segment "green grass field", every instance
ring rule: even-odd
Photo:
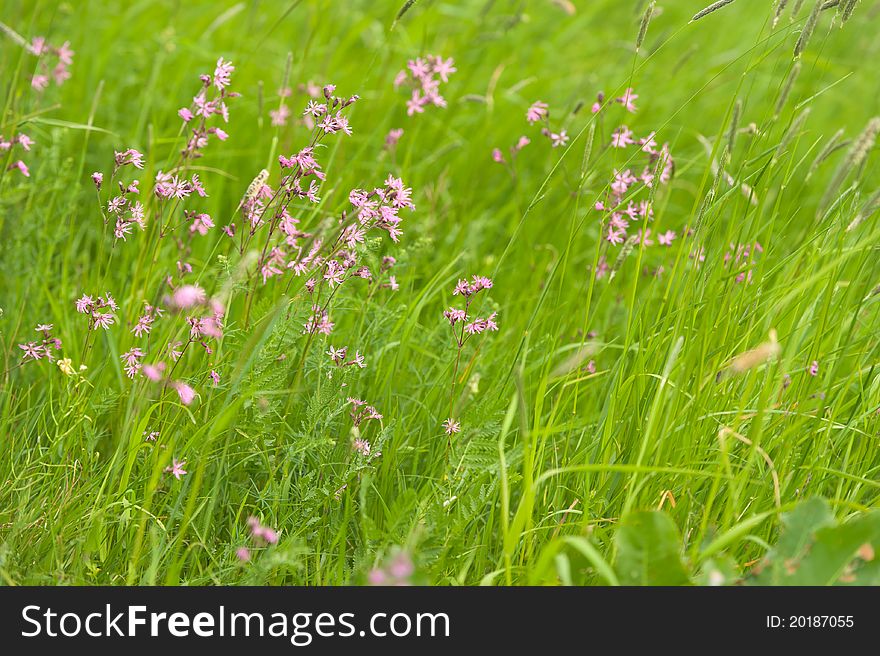
[[[0,213],[0,578],[6,584],[351,584],[398,582],[444,585],[595,584],[880,583],[880,450],[880,223],[878,135],[880,108],[878,1],[789,2],[780,10],[772,0],[737,0],[690,23],[704,0],[647,1],[431,0],[380,2],[64,2],[11,0],[1,17]]]

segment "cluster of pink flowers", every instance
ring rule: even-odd
[[[311,144],[290,157],[281,155],[278,159],[281,170],[281,179],[275,190],[268,183],[269,171],[262,171],[251,184],[240,206],[243,216],[249,225],[248,231],[243,234],[239,250],[243,253],[261,227],[268,225],[268,233],[257,266],[264,283],[270,278],[282,275],[285,269],[293,269],[298,276],[324,263],[318,255],[323,243],[315,238],[307,250],[301,242],[314,236],[299,229],[299,219],[290,214],[291,204],[297,200],[305,200],[310,203],[319,203],[320,182],[326,178],[314,156],[315,146],[324,136],[337,133],[352,134],[347,118],[341,113],[359,99],[357,95],[344,98],[334,95],[335,85],[326,85],[322,91],[325,102],[311,101],[305,111],[315,120],[320,120]],[[228,236],[234,237],[236,231],[233,223],[223,229]],[[274,245],[273,238],[278,240]]]
[[[191,344],[199,344],[209,356],[215,351],[205,338],[219,338],[222,334],[223,309],[216,302],[204,303],[204,307],[209,308],[209,315],[200,317],[193,315],[186,318],[191,329],[187,342],[174,341],[167,344],[164,349],[170,359],[176,363]],[[126,374],[133,379],[139,371],[148,380],[175,390],[184,405],[191,405],[197,393],[189,384],[181,380],[174,380],[166,372],[168,368],[165,362],[160,360],[153,364],[142,364],[141,360],[147,355],[141,348],[135,347],[121,356],[126,365]],[[147,304],[145,313],[140,317],[132,332],[139,336],[150,331],[155,318],[162,311]],[[219,382],[219,375],[211,368],[210,375],[216,387]]]
[[[105,224],[112,218],[114,222],[114,237],[125,240],[136,224],[143,231],[146,226],[146,219],[144,206],[136,199],[140,192],[138,179],[126,183],[117,179],[119,194],[107,199],[107,214],[103,213]],[[136,149],[129,148],[122,151],[115,151],[111,180],[115,179],[123,167],[130,166],[137,169],[144,169],[144,155]],[[104,176],[102,172],[96,171],[91,174],[91,179],[99,195],[99,201],[104,182]]]
[[[653,188],[656,184],[665,185],[670,181],[674,172],[674,163],[667,144],[658,147],[655,131],[637,140],[629,127],[622,125],[612,133],[610,145],[613,149],[633,146],[646,155],[648,162],[637,176],[632,169],[614,170],[608,193],[595,203],[595,210],[603,213],[604,239],[612,245],[619,245],[631,238],[634,244],[651,246],[655,243],[651,235],[651,230],[644,225],[653,220],[653,208],[648,200],[637,201],[635,197],[639,192]],[[633,101],[638,97],[629,88],[625,95],[616,100],[632,113],[636,111]],[[675,232],[668,230],[656,236],[658,245],[670,246],[677,236]],[[602,278],[609,269],[604,259],[597,268],[596,276]],[[642,226],[631,237],[628,232],[632,222],[641,222]]]
[[[451,307],[443,312],[443,316],[450,324],[457,349],[456,364],[451,390],[451,399],[454,399],[455,381],[463,347],[472,336],[488,331],[498,331],[496,320],[497,312],[493,312],[484,318],[479,317],[471,319],[469,313],[472,302],[479,292],[492,288],[493,284],[491,279],[485,276],[473,275],[471,281],[459,279],[453,290],[453,296],[462,295],[465,300],[464,308]],[[448,435],[459,432],[461,428],[458,421],[451,417],[443,422],[444,431]],[[460,328],[456,329],[456,324],[460,324]],[[450,413],[452,409],[452,400],[450,406]]]
[[[614,102],[621,105],[629,112],[634,114],[637,110],[634,102],[639,96],[635,94],[633,88],[627,88],[623,95],[614,99]],[[593,114],[599,113],[603,109],[605,98],[604,93],[600,91],[597,95],[597,99],[592,106],[591,110]]]
[[[221,303],[215,299],[208,299],[204,290],[196,285],[181,285],[173,289],[172,293],[164,298],[165,304],[174,312],[187,312],[186,321],[189,327],[189,334],[186,343],[179,341],[173,341],[167,344],[164,349],[168,357],[176,363],[190,346],[196,344],[202,347],[207,356],[214,355],[214,348],[208,340],[222,338],[225,309]],[[141,361],[146,355],[142,349],[135,347],[121,357],[126,363],[126,373],[132,379],[139,372],[150,381],[159,383],[176,391],[182,403],[190,406],[196,395],[195,391],[187,382],[171,379],[166,373],[167,366],[164,361],[142,366]],[[145,309],[132,330],[136,337],[150,333],[154,321],[165,312],[161,309],[145,303]],[[220,381],[220,376],[213,367],[208,374],[216,387]]]
[[[199,177],[187,162],[199,156],[210,137],[227,138],[222,129],[207,126],[215,115],[228,120],[227,100],[237,95],[228,90],[233,67],[221,58],[212,75],[201,75],[202,87],[192,104],[178,112],[185,124],[187,146],[180,154],[172,153],[172,165],[157,174],[152,189],[155,198],[140,200],[140,182],[131,175],[145,168],[145,155],[132,147],[114,153],[112,171],[91,173],[105,225],[113,223],[115,238],[126,240],[136,226],[152,230],[154,220],[160,237],[188,227],[188,233],[158,244],[177,248],[177,272],[165,271],[163,285],[154,293],[162,299],[160,307],[144,301],[143,310],[131,318],[129,344],[122,344],[120,359],[126,376],[162,396],[173,390],[183,405],[191,405],[199,394],[194,387],[222,380],[213,357],[224,330],[225,304],[212,297],[192,279],[190,240],[195,234],[206,235],[215,226],[212,217],[196,209],[178,208],[178,202],[208,195]],[[330,318],[330,304],[343,284],[399,289],[392,270],[397,261],[391,255],[374,254],[373,243],[385,238],[396,243],[403,237],[403,215],[415,209],[412,189],[391,173],[376,187],[351,189],[347,204],[332,232],[300,229],[301,207],[322,202],[319,196],[325,175],[314,156],[326,135],[352,134],[346,113],[359,96],[337,97],[333,84],[308,91],[313,96],[304,113],[314,129],[308,146],[289,156],[279,155],[279,180],[270,184],[270,172],[262,171],[250,185],[235,213],[241,212],[242,227],[236,232],[234,223],[225,226],[224,232],[235,239],[249,291],[245,296],[245,326],[256,286],[276,277],[301,278],[310,297],[311,312],[304,320],[304,334],[330,335],[335,325]],[[120,309],[110,293],[100,296],[83,295],[76,302],[77,311],[89,317],[89,333],[119,323]],[[372,421],[382,422],[382,415],[364,400],[349,398],[350,415],[357,433],[354,450],[371,459],[379,455],[357,431]],[[325,344],[323,348],[336,367],[354,370],[367,366],[361,351]],[[61,345],[43,325],[44,340],[21,345],[25,360],[48,358],[53,344]],[[452,62],[428,57],[432,69],[421,88],[421,92],[442,101],[428,78],[438,76],[444,80],[453,71]],[[494,328],[494,314],[487,319],[475,319],[467,329],[468,335]],[[166,471],[179,481],[185,474],[186,461],[175,458]],[[198,378],[192,370],[192,349],[206,354]],[[27,149],[32,142],[22,135],[14,142]],[[159,441],[159,432],[150,432],[146,439]],[[157,332],[170,334],[154,345]],[[147,226],[146,207],[154,208]],[[154,331],[157,320],[168,330]],[[395,144],[401,130],[392,133]],[[88,352],[90,336],[82,353]]]
[[[360,427],[363,421],[368,420],[375,420],[380,421],[383,417],[373,406],[369,405],[364,401],[350,396],[347,401],[351,406],[350,413],[350,417],[355,427]]]
[[[144,207],[140,201],[133,199],[139,194],[138,181],[134,180],[129,186],[119,182],[120,194],[111,199],[108,203],[108,215],[115,217],[114,235],[116,239],[125,238],[136,224],[142,231],[146,226],[146,220]]]
[[[38,324],[35,329],[40,335],[40,340],[19,344],[18,346],[23,352],[23,362],[31,360],[35,361],[45,358],[50,362],[54,361],[53,351],[62,349],[62,341],[51,334],[54,327],[52,324]]]
[[[339,114],[338,110],[356,101],[358,97],[354,96],[347,99],[339,99],[335,104],[330,97],[335,89],[334,85],[321,86],[310,80],[308,83],[298,85],[298,91],[308,96],[311,100],[301,117],[301,123],[309,130],[313,130],[317,123],[316,119],[324,118],[332,110],[337,109],[337,115],[331,116],[325,127],[330,127],[331,131],[337,131],[336,126],[342,126],[342,131],[351,134],[347,119]],[[277,92],[281,100],[277,109],[269,110],[271,125],[275,127],[286,127],[293,113],[284,100],[293,96],[293,90],[288,87],[283,87]]]
[[[199,179],[198,174],[194,173],[190,179],[182,178],[180,176],[159,170],[157,173],[153,190],[157,198],[162,200],[175,199],[181,200],[187,198],[195,192],[199,197],[206,197],[207,193],[204,188]]]
[[[330,335],[335,324],[330,321],[329,314],[327,310],[318,305],[312,305],[312,313],[308,319],[304,324],[303,334],[314,334],[318,333],[326,335]]]
[[[464,309],[452,307],[444,311],[443,315],[453,327],[458,323],[463,323],[460,334],[455,337],[460,348],[467,339],[464,334],[469,336],[482,333],[487,330],[497,331],[498,327],[495,321],[497,313],[493,312],[486,318],[476,318],[470,321],[468,313],[474,295],[483,290],[489,289],[494,285],[488,277],[474,275],[471,281],[459,280],[453,291],[453,295],[461,295],[465,297],[465,305]]]
[[[123,151],[114,151],[114,167],[112,177],[115,177],[120,168],[129,165],[142,170],[144,167],[144,155],[135,149],[129,148]],[[99,188],[103,179],[103,175],[97,173],[93,175],[93,180]],[[100,176],[97,180],[94,176]]]
[[[127,377],[133,380],[142,367],[141,361],[145,355],[142,349],[133,346],[130,350],[120,356],[120,358],[124,363],[124,367]]]
[[[94,299],[90,296],[85,294],[75,302],[77,312],[89,315],[89,328],[92,330],[99,328],[107,329],[115,323],[116,317],[114,313],[120,308],[109,292],[103,296],[98,296]]]
[[[258,518],[251,516],[247,518],[247,522],[250,532],[250,536],[256,547],[264,547],[268,545],[273,545],[278,543],[279,535],[276,530],[268,526],[263,525]],[[248,562],[251,558],[251,550],[246,546],[241,546],[236,551],[236,555],[239,560],[243,562]]]
[[[132,333],[137,337],[150,333],[152,329],[154,321],[165,313],[162,308],[152,306],[146,302],[144,312],[138,319],[135,325],[132,329]]]
[[[557,132],[551,129],[549,118],[550,116],[549,105],[542,101],[536,101],[526,110],[526,120],[531,125],[538,123],[544,123],[540,133],[550,140],[552,147],[556,148],[564,146],[568,143],[570,137],[565,129],[559,129]],[[525,137],[521,137],[518,144],[522,144]],[[528,143],[527,139],[524,143]]]
[[[73,62],[74,51],[70,47],[68,40],[58,47],[53,46],[46,41],[45,37],[39,36],[33,39],[29,50],[39,58],[38,71],[32,76],[31,86],[39,92],[44,91],[49,85],[51,79],[60,87],[71,75],[69,68]],[[55,60],[52,66],[51,59]]]
[[[207,296],[205,290],[197,285],[188,284],[182,285],[174,289],[172,294],[164,299],[166,304],[170,307],[176,310],[185,310],[205,304],[207,300]]]
[[[429,54],[425,57],[421,57],[408,61],[407,67],[399,72],[394,80],[395,88],[406,87],[411,89],[411,95],[406,104],[408,116],[424,112],[426,107],[432,105],[443,108],[448,104],[439,91],[440,84],[448,82],[449,76],[457,70],[452,58],[447,59]]]
[[[542,101],[536,101],[527,109],[526,116],[527,121],[530,125],[549,119],[549,105]]]
[[[401,179],[388,175],[383,186],[369,191],[354,188],[348,196],[357,220],[347,221],[347,214],[343,213],[341,230],[337,238],[329,245],[330,255],[320,255],[325,244],[319,239],[312,239],[307,251],[302,241],[314,236],[298,229],[297,222],[288,212],[289,199],[299,194],[308,197],[317,189],[313,180],[309,192],[299,189],[298,182],[303,175],[323,175],[311,156],[311,147],[289,160],[281,161],[284,168],[297,167],[293,185],[284,185],[284,194],[288,198],[275,213],[269,232],[269,238],[276,229],[280,232],[283,242],[265,251],[257,264],[264,283],[270,278],[282,275],[285,270],[292,270],[296,276],[310,275],[305,288],[313,294],[319,282],[332,290],[354,277],[374,282],[374,274],[369,267],[359,262],[357,247],[365,242],[368,232],[374,229],[384,230],[392,241],[397,242],[402,234],[400,210],[405,209],[413,210],[412,190],[404,185]],[[333,325],[328,320],[326,307],[316,306],[305,326],[305,331],[328,334]],[[385,275],[395,263],[394,257],[384,257],[378,274]],[[396,289],[398,285],[394,276],[389,276],[388,281],[380,286]],[[257,211],[254,204],[248,211],[257,212],[260,218],[266,212],[262,205]],[[270,198],[278,196],[269,189]],[[253,233],[260,224],[254,224]]]
[[[411,585],[411,579],[415,572],[415,568],[412,560],[408,553],[400,551],[390,558],[384,565],[373,568],[369,573],[367,578],[370,585],[377,586],[407,586]]]
[[[352,442],[352,449],[368,460],[371,460],[382,456],[380,451],[373,452],[372,447],[369,441],[361,437],[356,437]]]
[[[278,541],[278,535],[277,531],[267,526],[262,525],[260,521],[255,516],[250,516],[247,521],[251,531],[251,536],[259,545],[268,544],[276,544]]]
[[[0,135],[0,152],[10,151],[16,146],[20,146],[20,148],[26,152],[30,150],[35,141],[23,133],[19,133],[7,140],[4,136]],[[30,172],[28,167],[22,159],[18,159],[8,165],[7,170],[17,169],[24,177],[30,177]]]
[[[333,134],[340,132],[350,136],[352,132],[347,117],[343,115],[342,111],[355,103],[359,98],[357,94],[345,98],[334,95],[336,85],[328,84],[323,87],[324,103],[317,99],[309,101],[302,115],[308,118],[310,123],[315,125],[324,134]]]
[[[363,243],[368,230],[375,227],[386,231],[393,242],[398,242],[402,232],[399,226],[401,219],[398,212],[402,209],[415,210],[412,200],[412,189],[405,186],[401,179],[389,174],[385,180],[383,187],[376,187],[370,193],[360,189],[353,189],[349,195],[349,201],[355,207],[358,221],[346,226],[342,238],[350,249],[358,243]]]
[[[221,57],[217,61],[213,75],[205,74],[200,75],[202,87],[198,94],[194,97],[191,106],[178,109],[178,116],[187,124],[192,124],[191,134],[181,155],[184,159],[194,159],[202,156],[201,152],[207,145],[211,136],[223,142],[229,137],[227,133],[219,127],[207,125],[208,119],[215,115],[220,116],[226,124],[229,119],[227,100],[241,96],[236,92],[228,91],[234,67],[231,62],[226,61]]]
[[[344,346],[338,349],[335,348],[331,345],[326,353],[337,367],[356,366],[360,368],[366,367],[365,358],[359,351],[355,351],[355,355],[351,360],[347,360],[348,348]]]

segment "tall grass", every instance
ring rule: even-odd
[[[603,1],[579,4],[573,13],[551,3],[397,2],[138,3],[111,10],[102,3],[10,2],[2,20],[17,34],[69,43],[76,52],[71,79],[38,95],[31,91],[35,57],[12,37],[0,40],[4,110],[0,135],[27,132],[35,141],[25,179],[5,152],[0,187],[0,576],[7,584],[333,584],[366,582],[368,572],[402,550],[415,560],[419,581],[438,584],[613,583],[616,527],[627,512],[663,507],[683,535],[683,556],[696,569],[723,554],[741,575],[777,540],[780,513],[810,495],[824,496],[841,520],[878,505],[880,374],[877,155],[864,130],[879,112],[880,84],[868,63],[880,54],[868,5],[857,8],[842,29],[830,29],[833,10],[774,23],[774,3],[738,2],[689,25],[701,2],[626,3]],[[242,221],[240,205],[254,176],[308,143],[309,131],[295,121],[273,127],[269,112],[286,103],[296,118],[307,98],[297,87],[312,81],[362,96],[348,114],[355,134],[316,150],[327,177],[319,205],[295,208],[314,225],[330,225],[348,205],[349,189],[378,185],[390,171],[413,187],[415,206],[398,247],[368,245],[394,257],[398,291],[340,292],[333,300],[334,333],[302,339],[306,294],[292,275],[251,290],[240,278],[249,261],[226,249],[219,226]],[[171,247],[158,247],[158,224],[116,243],[102,219],[89,173],[107,170],[114,151],[132,147],[145,154],[142,195],[181,145],[178,111],[197,90],[197,76],[222,56],[236,65],[228,138],[192,164],[210,192],[199,204],[217,223],[211,236],[192,242],[193,279],[210,290],[231,289],[223,337],[213,357],[222,381],[190,380],[200,397],[187,407],[173,393],[126,379],[119,356],[131,347],[130,325],[176,264]],[[613,170],[636,165],[608,139],[620,123],[669,143],[676,169],[669,185],[652,190],[653,232],[676,231],[672,245],[608,247],[594,203],[607,191]],[[456,281],[475,273],[493,278],[479,312],[498,311],[500,331],[470,340],[458,358],[444,318]],[[407,60],[430,53],[454,58],[458,72],[442,87],[449,106],[406,116],[407,94],[391,84]],[[51,323],[76,371],[70,376],[46,361],[22,363],[17,344],[34,339],[36,323]],[[119,326],[92,332],[73,306],[77,297],[110,291],[120,304]],[[527,108],[540,98],[572,139],[555,149],[524,121]],[[366,354],[367,368],[335,370],[325,351],[345,344]],[[353,431],[346,397],[364,398],[384,416]],[[524,133],[532,139],[508,168],[492,162],[491,149],[513,143]],[[248,516],[278,530],[278,544],[253,543]],[[639,93],[639,112],[631,116],[611,100],[632,86]],[[176,480],[164,468],[185,458],[187,474]],[[370,458],[351,448],[355,436],[371,441]],[[462,432],[444,434],[451,404]],[[392,128],[405,129],[395,149],[384,145]],[[614,276],[594,276],[600,260],[615,268]],[[251,547],[249,562],[236,557],[241,546]],[[602,111],[588,110],[603,89]]]

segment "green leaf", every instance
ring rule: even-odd
[[[876,511],[863,514],[849,521],[837,523],[827,502],[822,499],[814,498],[800,504],[782,516],[782,533],[776,546],[768,552],[757,575],[746,582],[755,585],[830,585],[841,584],[876,585],[880,575],[880,569],[874,555],[880,547],[880,512]]]
[[[690,583],[688,575],[682,563],[680,553],[680,540],[677,528],[670,518],[664,513],[659,511],[645,511],[633,513],[625,517],[616,535],[618,555],[616,566],[620,583],[624,585],[685,585]]]
[[[816,530],[822,527],[835,524],[835,519],[826,500],[818,497],[814,497],[799,504],[791,511],[782,515],[781,520],[783,528],[778,542],[774,550],[779,558],[797,558],[812,540]]]

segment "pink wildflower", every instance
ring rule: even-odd
[[[282,104],[278,109],[270,110],[271,125],[277,127],[286,126],[289,118],[291,114],[290,110],[286,105]]]
[[[247,519],[247,522],[251,530],[252,537],[260,544],[276,544],[278,541],[278,533],[273,529],[267,526],[262,525],[256,517],[252,516]]]
[[[229,86],[231,73],[236,69],[231,62],[225,61],[221,56],[217,62],[214,73],[214,84],[218,90],[222,90]]]
[[[169,473],[176,478],[174,479],[180,480],[182,476],[187,474],[187,471],[183,470],[183,466],[186,465],[186,460],[180,461],[173,457],[172,464],[164,469],[165,473]]]
[[[386,149],[393,149],[398,143],[404,132],[404,130],[400,128],[396,128],[390,130],[385,139],[385,145]]]
[[[658,244],[666,246],[671,246],[672,242],[676,237],[676,232],[669,230],[658,235]]]
[[[156,382],[161,381],[163,377],[166,366],[163,362],[161,362],[155,365],[144,365],[141,369],[142,374],[151,381]]]
[[[460,423],[452,418],[448,418],[442,424],[445,432],[448,436],[454,433],[459,433],[461,429]]]
[[[633,139],[633,132],[624,125],[617,129],[612,135],[612,139],[611,143],[612,147],[620,148],[624,148],[628,145],[635,143]]]
[[[177,309],[187,309],[204,303],[206,299],[205,291],[201,287],[194,285],[183,285],[175,290],[170,300],[170,304]]]
[[[555,133],[551,132],[549,136],[553,148],[561,147],[567,144],[569,140],[566,130],[562,129],[559,133]]]
[[[529,124],[533,124],[548,117],[549,113],[549,108],[548,104],[540,101],[536,101],[527,109],[526,118]]]
[[[18,169],[24,177],[30,177],[30,173],[28,168],[24,161],[18,160],[8,166],[9,169]]]
[[[181,381],[176,381],[172,385],[177,392],[182,403],[187,406],[191,404],[195,397],[195,392],[191,386]]]
[[[26,135],[21,133],[15,137],[15,141],[26,151],[30,151],[30,146],[36,143]]]
[[[626,110],[634,114],[637,110],[634,102],[639,96],[635,94],[633,88],[628,88],[622,97],[616,98],[616,101],[624,106]]]
[[[115,316],[109,313],[100,313],[94,312],[92,315],[95,329],[99,328],[109,329],[109,327],[115,323]]]

